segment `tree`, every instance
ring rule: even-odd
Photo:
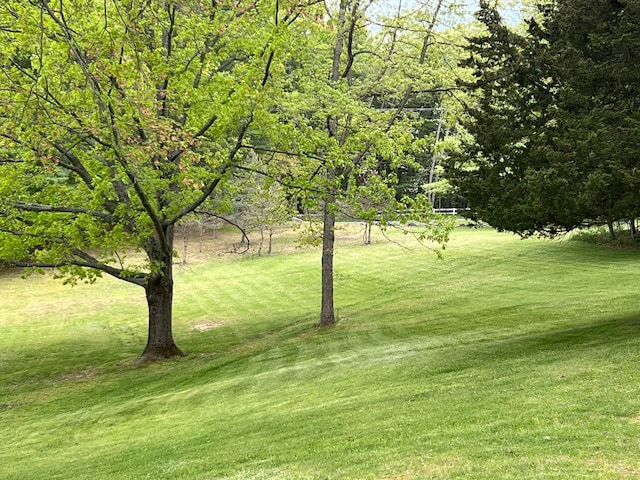
[[[396,187],[399,170],[415,163],[415,149],[425,147],[416,135],[419,119],[405,108],[412,99],[435,83],[434,90],[442,88],[430,73],[428,53],[433,44],[435,26],[445,5],[445,1],[437,1],[433,10],[416,4],[411,11],[404,10],[398,1],[398,11],[389,18],[377,20],[372,3],[359,0],[341,0],[328,6],[326,21],[313,55],[300,59],[305,76],[298,79],[290,106],[296,101],[304,103],[304,108],[289,107],[289,111],[295,112],[291,120],[303,134],[297,143],[297,151],[302,163],[298,166],[297,179],[306,185],[314,185],[306,193],[309,204],[319,210],[322,221],[322,293],[320,326],[335,325],[333,271],[336,217],[344,208],[366,222],[375,220],[385,224],[395,221],[404,222],[412,216],[425,224],[424,236],[441,243],[446,241],[449,226],[446,220],[434,214],[426,195],[396,198]]]
[[[242,175],[235,179],[235,195],[233,195],[230,215],[224,217],[228,223],[231,223],[241,230],[242,236],[242,243],[249,242],[249,233],[258,230],[260,237],[257,247],[258,256],[262,254],[265,241],[265,232],[267,236],[267,253],[271,255],[273,236],[277,228],[289,224],[293,216],[293,210],[290,199],[286,196],[286,187],[279,182],[275,170],[282,170],[275,165],[282,163],[287,166],[286,157],[273,153],[263,158],[259,155],[254,155],[254,159],[247,161],[243,168]],[[251,246],[247,244],[247,249]]]
[[[476,103],[469,105],[465,126],[472,138],[467,144],[463,155],[453,156],[449,168],[450,179],[470,203],[474,215],[501,229],[514,231],[522,235],[555,235],[587,224],[606,223],[612,227],[614,221],[632,219],[640,214],[640,156],[635,146],[640,139],[640,49],[640,6],[637,2],[559,0],[541,7],[541,22],[530,20],[525,34],[518,34],[506,27],[496,11],[483,2],[478,17],[486,28],[486,34],[470,39],[468,66],[473,69],[476,80],[465,85],[476,92]]]
[[[183,354],[173,340],[172,325],[174,226],[208,201],[243,161],[250,144],[250,130],[260,131],[263,138],[281,133],[274,110],[286,76],[284,65],[291,55],[295,37],[302,35],[314,2],[282,1],[257,2],[238,0],[187,1],[144,0],[58,0],[6,0],[0,6],[0,258],[18,266],[54,269],[69,282],[92,281],[103,273],[144,288],[148,306],[148,339],[141,360],[155,360]]]

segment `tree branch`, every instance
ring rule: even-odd
[[[149,274],[143,273],[137,273],[132,275],[124,269],[118,268],[105,264],[83,250],[73,248],[72,253],[85,261],[85,265],[87,268],[91,268],[102,271],[118,279],[144,287],[147,281]]]
[[[76,266],[84,268],[89,268],[101,271],[119,279],[144,287],[148,277],[145,273],[130,274],[123,269],[116,268],[99,261],[96,258],[80,249],[71,246],[68,242],[61,238],[51,237],[44,239],[64,246],[73,255],[80,259],[68,259],[57,262],[44,262],[24,260],[12,260],[7,262],[14,266],[26,268],[59,268],[67,266]],[[42,235],[31,234],[26,232],[13,230],[0,227],[0,232],[7,233],[19,237],[28,237],[43,240]]]
[[[172,255],[172,249],[168,244],[163,225],[175,223],[173,222],[162,222],[146,194],[140,185],[135,174],[129,170],[126,160],[121,155],[117,149],[113,149],[118,161],[123,168],[138,198],[142,204],[145,211],[151,220],[153,224],[165,254]]]
[[[66,148],[59,142],[54,142],[54,147],[60,154],[68,159],[71,163],[69,164],[61,163],[62,166],[67,169],[76,173],[80,177],[90,190],[94,190],[94,184],[93,179],[80,160],[70,148]]]
[[[86,214],[101,219],[110,223],[115,223],[116,219],[111,214],[104,212],[76,207],[56,206],[43,204],[20,202],[16,202],[11,205],[20,211],[41,212],[63,213],[82,214]]]
[[[38,3],[47,14],[59,27],[66,44],[73,53],[76,61],[79,65],[86,79],[92,86],[92,90],[96,101],[103,111],[107,110],[106,104],[101,97],[102,93],[102,89],[95,75],[92,74],[89,68],[89,62],[88,57],[84,51],[79,46],[74,37],[76,34],[68,25],[64,16],[62,5],[58,15],[50,8],[48,0],[40,0]]]
[[[250,115],[242,125],[237,135],[234,147],[229,151],[226,162],[220,167],[219,175],[204,188],[198,199],[186,206],[173,217],[165,222],[169,225],[177,223],[180,219],[193,212],[209,198],[217,187],[228,170],[236,164],[235,159],[237,154],[244,146],[244,140],[253,121],[253,110]],[[263,81],[261,87],[263,90],[271,70],[275,53],[272,49],[268,58],[264,68]],[[216,117],[212,116],[210,120],[211,124],[205,124],[204,133],[215,121]]]
[[[301,191],[306,191],[323,194],[327,191],[314,188],[306,187],[292,184],[285,181],[280,177],[261,170],[243,166],[239,165],[235,165],[233,168],[263,176],[263,177],[272,179],[279,184],[289,189]]]
[[[257,152],[270,153],[288,155],[296,157],[304,157],[320,161],[321,162],[326,162],[326,158],[306,153],[300,153],[287,151],[283,150],[259,147],[255,146],[246,145],[242,145],[242,149],[249,149],[253,150]]]
[[[355,0],[353,3],[348,33],[347,38],[347,62],[344,70],[342,74],[342,78],[347,78],[351,71],[355,57],[353,53],[354,34],[357,21],[358,8],[360,4],[359,0]]]
[[[245,240],[247,245],[246,249],[241,252],[234,252],[242,254],[247,252],[250,248],[250,239],[244,228],[238,224],[223,216],[206,211],[195,211],[195,213],[206,216],[220,219],[238,229],[241,233],[244,240]]]

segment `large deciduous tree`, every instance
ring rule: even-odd
[[[183,354],[173,340],[172,327],[174,225],[204,204],[244,159],[252,128],[264,137],[278,132],[278,119],[274,113],[291,47],[306,28],[296,29],[312,9],[313,1],[187,0],[5,0],[0,5],[0,258],[18,266],[52,267],[69,281],[92,280],[104,273],[144,288],[148,305],[148,340],[141,359],[154,360]]]
[[[536,233],[553,235],[582,225],[632,219],[640,214],[640,154],[637,148],[640,137],[640,3],[632,1],[602,0],[557,0],[541,7],[540,22],[530,21],[526,32],[520,35],[507,28],[496,11],[483,2],[479,18],[486,27],[486,34],[471,39],[469,65],[475,73],[475,81],[465,85],[475,90],[477,103],[469,105],[466,127],[474,138],[466,146],[465,155],[453,157],[449,172],[452,181],[466,197],[476,216],[499,228],[527,235]]]

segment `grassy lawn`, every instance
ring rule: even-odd
[[[0,272],[0,479],[519,479],[640,478],[640,251],[601,247],[573,241],[523,240],[487,229],[456,229],[443,260],[399,235],[410,248],[401,248],[376,237],[371,246],[361,246],[354,231],[342,231],[336,258],[336,301],[340,324],[332,330],[317,330],[320,267],[318,250],[290,251],[276,242],[274,256],[193,256],[193,261],[176,269],[175,340],[190,356],[177,360],[138,368],[133,363],[146,342],[144,291],[106,278],[93,285],[66,287],[44,275],[21,280],[18,272]]]

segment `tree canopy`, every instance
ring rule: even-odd
[[[275,107],[286,80],[286,64],[304,28],[296,25],[313,18],[314,2],[186,1],[180,2],[123,0],[97,1],[7,0],[0,8],[0,257],[18,266],[55,267],[68,281],[91,280],[103,273],[145,287],[149,308],[149,337],[144,357],[151,359],[180,354],[171,334],[173,231],[176,223],[205,203],[243,161],[256,131],[264,138],[283,135]],[[134,246],[142,255],[130,254]]]
[[[68,282],[93,281],[104,273],[144,288],[149,310],[149,335],[142,359],[153,360],[182,354],[172,336],[174,229],[199,211],[215,214],[216,205],[233,206],[232,196],[251,198],[254,208],[261,203],[256,194],[269,195],[274,182],[279,182],[278,195],[291,198],[297,194],[324,215],[323,279],[331,303],[323,304],[322,323],[333,324],[332,273],[333,240],[336,211],[346,204],[361,220],[404,220],[412,216],[424,221],[425,236],[444,243],[451,222],[434,215],[426,195],[400,199],[395,188],[400,167],[416,166],[415,157],[430,148],[418,129],[421,119],[405,111],[410,102],[432,97],[442,90],[444,62],[432,53],[437,22],[448,6],[438,0],[432,9],[418,4],[408,15],[400,8],[374,27],[369,2],[350,0],[324,4],[316,0],[186,0],[7,0],[0,7],[0,259],[22,267],[51,268]],[[263,180],[239,181],[252,175],[263,175]]]
[[[482,1],[478,18],[486,28],[485,33],[470,39],[468,66],[473,70],[474,80],[464,85],[477,93],[469,105],[464,126],[471,136],[461,154],[453,155],[448,166],[451,181],[467,199],[474,215],[499,228],[525,235],[537,234],[554,235],[583,225],[632,219],[640,213],[640,154],[637,148],[640,134],[640,4],[630,1],[587,0],[558,0],[540,5],[540,21],[530,20],[525,34],[517,34],[506,26],[495,9]]]

